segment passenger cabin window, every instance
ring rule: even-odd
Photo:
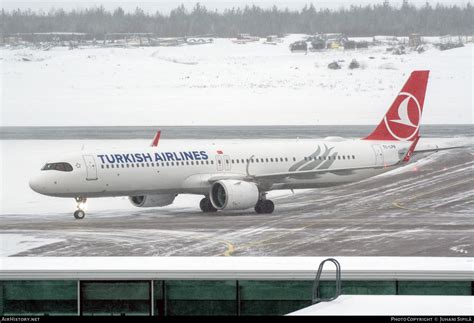
[[[41,169],[42,170],[55,170],[60,171],[69,172],[73,171],[73,167],[68,163],[64,162],[61,162],[57,163],[48,163],[44,165]]]

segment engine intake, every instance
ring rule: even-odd
[[[221,180],[216,182],[211,186],[210,195],[211,202],[214,207],[219,210],[237,210],[246,209],[254,207],[259,199],[259,190],[255,183],[247,182],[239,180]]]
[[[129,199],[132,204],[133,205],[137,207],[159,207],[168,205],[173,203],[174,200],[176,196],[175,194],[160,194],[156,195],[148,195],[134,196],[130,196]]]

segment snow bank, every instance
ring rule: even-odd
[[[421,54],[414,52],[400,56],[388,54],[384,46],[355,51],[333,50],[305,53],[290,53],[288,46],[294,40],[301,39],[302,35],[292,35],[276,46],[268,46],[258,42],[241,45],[232,43],[230,39],[218,39],[210,45],[150,48],[89,48],[74,50],[55,48],[46,52],[32,49],[0,50],[2,58],[0,62],[2,107],[1,126],[33,125],[44,126],[93,125],[165,125],[348,124],[377,124],[412,70],[428,68],[432,71],[423,123],[472,123],[472,78],[473,72],[472,55],[473,45],[442,52],[432,48]],[[349,70],[348,65],[354,57],[363,65],[363,69]],[[342,70],[329,70],[326,65],[335,60],[340,61]]]

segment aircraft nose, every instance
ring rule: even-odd
[[[42,193],[42,188],[40,176],[35,176],[31,178],[29,182],[29,185],[32,190],[38,193]]]

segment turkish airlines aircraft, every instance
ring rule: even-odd
[[[408,162],[419,139],[419,130],[429,71],[415,71],[411,75],[381,122],[371,134],[361,140],[346,140],[331,136],[324,140],[304,141],[299,142],[284,140],[266,146],[259,143],[249,143],[243,140],[239,143],[216,147],[212,145],[178,150],[162,150],[158,148],[159,132],[153,141],[152,147],[145,149],[138,148],[132,151],[121,151],[82,152],[46,163],[39,174],[30,180],[30,187],[36,192],[50,196],[75,198],[79,207],[74,213],[75,219],[82,219],[85,215],[83,208],[87,198],[119,196],[129,196],[130,202],[136,207],[157,207],[171,204],[178,194],[204,194],[199,206],[203,212],[214,212],[218,210],[237,210],[254,208],[257,213],[273,213],[274,203],[265,197],[268,191],[284,189],[318,188],[344,184],[365,179],[391,170]],[[421,152],[440,150],[436,147]]]

